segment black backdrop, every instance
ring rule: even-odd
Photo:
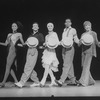
[[[40,32],[43,33],[44,37],[47,33],[47,31],[46,24],[49,22],[53,22],[55,26],[55,29],[54,29],[58,34],[60,40],[61,38],[62,32],[64,27],[64,23],[66,18],[71,18],[73,24],[71,25],[75,28],[76,28],[79,39],[81,35],[84,31],[83,26],[83,22],[86,20],[90,20],[92,24],[92,27],[95,32],[97,32],[98,38],[100,41],[100,17],[99,13],[100,7],[100,2],[96,0],[0,0],[0,41],[4,43],[8,33],[11,32],[11,24],[16,21],[20,21],[23,24],[24,28],[22,34],[23,34],[24,42],[30,34],[33,22],[38,22],[40,27]],[[17,47],[17,51],[18,67],[16,74],[19,80],[23,71],[24,65],[25,64],[27,48],[23,48]],[[97,58],[93,58],[92,64],[91,67],[91,72],[95,80],[99,80],[100,78],[100,54],[100,48],[97,48],[97,54],[98,54]],[[81,72],[81,48],[80,48],[76,45],[75,44],[75,49],[74,64],[75,74],[77,78],[78,79],[79,79]],[[4,75],[6,62],[7,52],[7,48],[2,46],[0,46],[0,81],[2,81]],[[35,69],[37,71],[39,79],[41,80],[43,73],[44,69],[42,68],[41,61],[42,51],[44,50],[39,50],[39,55],[37,63]],[[61,52],[62,48],[60,47],[59,46],[56,50],[58,59],[60,61],[59,68],[59,72],[55,73],[55,74],[58,80],[60,76],[62,71],[62,64],[63,64]],[[10,75],[8,81],[12,80],[11,76]]]

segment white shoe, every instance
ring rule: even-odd
[[[56,86],[58,86],[58,84],[54,82],[50,84],[49,87]]]
[[[36,87],[40,85],[39,83],[34,83],[29,86],[31,87]]]
[[[15,85],[21,88],[24,86],[19,82],[17,83],[15,83]]]

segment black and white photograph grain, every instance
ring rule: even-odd
[[[50,100],[54,99],[57,100],[79,100],[81,99],[88,100],[100,99],[100,0],[0,0],[0,99],[13,100],[15,99],[20,100],[27,100],[31,99],[31,100],[35,99]]]

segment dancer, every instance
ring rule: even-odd
[[[9,33],[5,42],[6,43],[1,43],[0,41],[0,45],[7,46],[9,47],[8,56],[7,57],[6,68],[4,78],[2,82],[0,83],[0,87],[4,87],[5,86],[5,82],[6,82],[10,72],[10,74],[11,74],[14,79],[15,82],[19,82],[18,81],[15,74],[13,70],[13,66],[12,65],[14,62],[16,58],[16,50],[15,46],[17,41],[18,41],[19,39],[24,46],[24,40],[23,42],[22,34],[18,32],[18,29],[22,28],[22,24],[18,21],[18,22],[12,24],[11,29],[12,27],[12,33]]]
[[[46,47],[43,53],[42,60],[44,70],[45,69],[42,80],[41,81],[39,84],[32,84],[31,87],[38,86],[40,85],[41,87],[45,86],[45,84],[48,74],[50,75],[51,79],[51,84],[49,86],[57,85],[55,82],[55,77],[53,73],[53,71],[56,72],[58,71],[58,66],[59,62],[56,56],[55,48],[58,46],[59,42],[59,40],[56,32],[53,31],[54,27],[53,23],[48,23],[47,26],[48,31],[48,35],[46,35],[45,39],[45,43],[44,44]]]
[[[80,45],[82,45],[82,72],[81,76],[79,80],[79,84],[77,85],[81,86],[79,85],[83,86],[94,85],[95,84],[95,80],[93,79],[91,74],[90,69],[92,59],[93,55],[94,57],[98,56],[96,54],[96,44],[99,48],[100,46],[100,42],[98,42],[97,35],[97,33],[93,31],[92,30],[92,25],[90,21],[85,21],[83,25],[85,30],[85,31],[82,35],[80,41]]]
[[[24,86],[27,80],[30,78],[35,82],[33,83],[39,83],[39,79],[38,79],[36,71],[34,69],[35,66],[37,61],[38,56],[38,52],[37,48],[41,46],[42,44],[43,46],[44,39],[43,34],[42,34],[38,32],[39,28],[39,27],[38,23],[34,22],[36,23],[33,23],[32,28],[33,32],[32,33],[30,37],[29,35],[29,37],[25,43],[26,44],[28,45],[28,49],[26,59],[26,63],[24,69],[24,73],[23,73],[19,82],[15,83],[16,86],[20,87],[20,88]]]
[[[69,84],[77,85],[76,84],[76,78],[74,74],[73,62],[74,54],[74,49],[73,42],[77,43],[78,44],[79,44],[79,40],[77,36],[76,29],[72,28],[71,26],[72,24],[71,19],[66,19],[65,22],[65,27],[64,31],[62,35],[61,45],[63,46],[62,52],[63,62],[63,68],[62,73],[59,80],[57,81],[56,79],[56,83],[60,86],[62,86],[66,79],[68,77],[70,80]]]

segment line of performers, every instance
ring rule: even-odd
[[[96,58],[96,44],[99,48],[100,46],[100,42],[98,41],[96,32],[92,31],[92,26],[90,21],[85,21],[83,24],[85,31],[81,36],[80,40],[77,35],[76,29],[71,27],[72,24],[71,19],[66,19],[65,22],[65,27],[63,32],[61,41],[59,41],[57,33],[53,31],[54,27],[54,24],[50,22],[50,23],[47,24],[48,33],[45,37],[45,41],[43,35],[44,34],[39,33],[39,27],[38,23],[33,23],[32,28],[33,32],[32,33],[24,43],[22,35],[19,31],[18,33],[18,29],[21,23],[17,22],[12,24],[11,29],[12,27],[12,33],[9,33],[5,42],[5,43],[0,42],[0,45],[7,46],[9,47],[9,50],[6,63],[6,68],[3,80],[0,84],[0,87],[4,87],[6,82],[9,75],[10,73],[14,79],[15,83],[14,84],[18,87],[22,88],[30,77],[34,82],[29,86],[31,87],[35,87],[37,86],[44,87],[46,83],[47,76],[50,75],[51,81],[52,82],[48,85],[51,87],[52,86],[63,86],[65,82],[66,78],[69,78],[69,84],[73,84],[79,86],[84,86],[93,85],[95,84],[95,80],[92,78],[91,74],[90,69],[92,58],[94,55]],[[13,69],[12,66],[13,63],[16,62],[16,50],[15,45],[18,40],[22,41],[21,42],[21,44],[16,44],[19,46],[24,47],[26,44],[28,47],[26,58],[26,61],[23,73],[21,77],[19,83],[18,81],[15,74]],[[74,52],[74,48],[73,43],[75,42],[78,46],[82,46],[82,70],[81,76],[79,80],[76,80],[76,78],[74,74],[73,62]],[[43,76],[41,81],[38,79],[36,71],[34,69],[35,66],[37,61],[38,53],[38,49],[44,49],[42,57],[42,65],[44,69],[44,71]],[[58,68],[59,62],[57,58],[55,48],[57,48],[60,44],[62,47],[62,52],[63,64],[62,73],[59,80],[56,80],[56,78],[54,74],[56,72],[58,72]]]

